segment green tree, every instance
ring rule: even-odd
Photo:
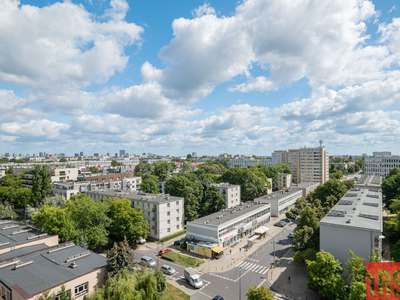
[[[355,181],[353,180],[343,180],[342,182],[344,183],[347,189],[353,188],[355,183]]]
[[[116,160],[112,160],[111,162],[111,166],[115,167],[116,166],[124,166],[124,163],[120,162],[119,162]]]
[[[320,245],[311,245],[315,234],[315,230],[311,227],[307,226],[305,226],[301,228],[296,228],[295,233],[293,238],[293,242],[292,246],[295,252],[302,251],[312,248],[313,249],[317,248]]]
[[[311,198],[311,202],[315,199],[319,199],[324,207],[325,207],[325,203],[327,199],[327,197],[332,196],[336,197],[336,201],[337,201],[345,195],[348,190],[345,184],[342,182],[336,179],[331,179],[329,180],[323,184],[317,187],[313,192],[309,193],[309,197]]]
[[[351,254],[351,259],[346,263],[347,273],[347,278],[349,279],[350,283],[351,284],[355,282],[361,282],[365,283],[366,274],[366,270],[363,264],[363,262],[366,260],[355,255],[353,251],[349,250],[350,256]]]
[[[343,172],[341,170],[337,170],[334,174],[333,172],[332,178],[333,178],[340,180],[343,176]]]
[[[202,198],[203,194],[203,187],[201,183],[197,180],[190,180],[185,176],[178,176],[169,179],[165,185],[165,192],[171,195],[184,198],[185,214],[185,218],[187,221],[191,221],[197,218],[199,214],[200,208],[200,202]],[[195,178],[195,174],[190,174],[193,175]]]
[[[133,272],[135,264],[135,258],[132,250],[129,246],[126,236],[123,241],[119,243],[114,243],[113,248],[107,252],[107,268],[108,276],[118,276],[122,271],[126,271],[130,273]]]
[[[280,163],[273,166],[273,167],[277,173],[283,173],[292,174],[292,171],[288,165],[284,163]]]
[[[45,205],[57,208],[64,208],[65,206],[66,200],[64,196],[60,195],[56,195],[53,197],[46,197],[44,201],[39,205],[36,207],[30,206],[32,205],[27,205],[26,210],[27,217],[31,218],[34,215],[41,211],[42,209]]]
[[[13,206],[9,204],[3,204],[1,201],[0,204],[0,218],[4,218],[15,217],[17,216],[15,212],[13,210]]]
[[[60,159],[59,162],[68,162],[68,160],[67,159],[63,157],[63,158]]]
[[[322,250],[316,254],[316,261],[311,261],[307,260],[306,262],[308,271],[308,277],[307,284],[308,288],[319,294],[327,299],[337,299],[335,298],[343,299],[347,299],[347,286],[344,279],[341,275],[343,273],[343,269],[339,261],[335,259],[333,255]]]
[[[88,249],[88,245],[86,241],[85,240],[82,235],[81,235],[79,239],[79,241],[78,246],[79,246],[85,249]]]
[[[392,168],[389,172],[389,173],[386,177],[386,179],[391,178],[389,177],[395,176],[400,174],[400,170],[397,168]]]
[[[71,298],[71,291],[66,289],[66,288],[64,284],[61,286],[61,290],[56,293],[50,294],[50,289],[48,288],[46,288],[44,292],[42,294],[38,299],[39,300],[55,300],[57,295],[59,300],[70,300]]]
[[[172,172],[172,168],[171,164],[165,161],[158,161],[153,164],[153,175],[157,176],[159,181],[166,181],[170,176],[171,170]]]
[[[382,181],[382,191],[383,193],[386,197],[386,201],[389,206],[391,204],[389,200],[398,198],[400,195],[400,174],[398,174],[390,177]]]
[[[157,181],[150,179],[143,179],[140,187],[141,191],[146,192],[144,193],[149,193],[158,194],[159,192]]]
[[[31,203],[33,194],[32,195],[32,191],[28,188],[20,188],[15,191],[14,198],[14,206],[17,208],[24,208],[29,204]]]
[[[32,172],[33,173],[32,180],[32,192],[33,196],[32,198],[32,202],[34,206],[37,206],[42,203],[45,198],[50,194],[51,190],[51,176],[46,166],[39,166],[37,164]]]
[[[267,179],[265,175],[261,176],[262,172],[258,171],[257,173],[253,172],[248,168],[244,168],[234,167],[236,168],[231,168],[224,172],[220,178],[220,181],[241,186],[241,199],[245,201],[254,199],[266,193],[265,184],[266,186]]]
[[[366,283],[359,282],[355,282],[349,286],[349,295],[348,299],[351,300],[365,300],[366,298]]]
[[[180,172],[185,173],[189,172],[193,172],[195,169],[195,168],[190,161],[184,161],[182,164],[182,168]]]
[[[301,197],[297,199],[295,203],[295,207],[300,211],[304,210],[307,206],[307,200],[303,197]]]
[[[274,299],[274,295],[270,289],[263,286],[259,287],[256,286],[252,287],[251,286],[246,294],[248,300],[272,300]]]
[[[140,237],[147,238],[148,228],[148,223],[144,220],[143,213],[142,209],[135,209],[131,207],[131,201],[127,199],[112,198],[112,201],[109,209],[108,216],[111,221],[110,232],[116,235],[120,239],[125,236],[130,241],[138,239]]]
[[[203,164],[198,166],[198,171],[197,169],[196,173],[205,173],[217,175],[220,175],[228,169],[223,166],[224,165],[217,163],[213,163],[215,164]]]
[[[187,154],[187,158],[189,159],[193,157],[192,156],[191,154]]]
[[[162,295],[167,285],[166,278],[162,271],[158,269],[156,269],[154,270],[154,274],[157,284],[157,291]]]
[[[89,171],[93,174],[97,174],[102,173],[102,170],[95,166],[91,166],[90,168],[89,166]]]
[[[149,164],[145,162],[142,162],[135,166],[135,172],[137,175],[137,171],[138,172],[142,174],[152,174],[152,168],[153,170],[152,164]]]
[[[220,210],[225,208],[226,202],[226,198],[225,196],[220,194],[218,188],[214,186],[211,186],[206,189],[201,205],[202,209],[202,214],[209,214],[220,211]]]
[[[306,260],[313,261],[316,259],[316,255],[317,251],[309,248],[303,251],[297,251],[293,257],[293,260],[298,263],[305,263]]]

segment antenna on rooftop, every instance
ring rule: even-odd
[[[323,140],[319,140],[320,146],[322,149]]]

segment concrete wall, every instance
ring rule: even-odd
[[[368,256],[370,256],[373,248],[374,248],[374,237],[375,235],[379,236],[380,232],[375,232],[347,227],[327,225],[328,224],[320,224],[320,249],[330,253],[344,265],[350,258],[349,249],[351,249],[354,253],[356,255],[368,261]]]

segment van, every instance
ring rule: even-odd
[[[148,256],[143,256],[141,259],[141,263],[145,266],[151,267],[155,267],[156,265],[156,264],[153,258],[152,258]]]

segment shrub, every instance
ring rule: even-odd
[[[290,211],[287,211],[289,212],[285,212],[287,213],[285,214],[287,218],[289,218],[294,214]]]
[[[314,261],[316,258],[316,253],[318,252],[313,249],[306,249],[308,250],[301,251],[297,251],[294,256],[293,259],[295,262],[303,264],[307,260]]]

